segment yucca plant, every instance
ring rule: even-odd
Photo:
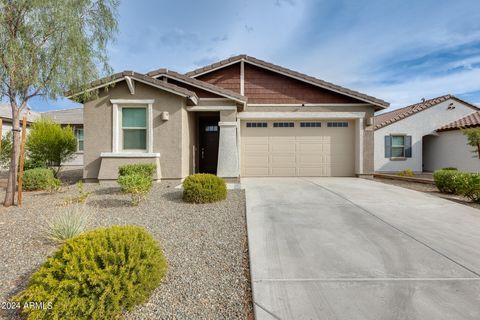
[[[62,207],[61,210],[51,221],[47,222],[47,225],[44,231],[45,237],[56,242],[63,242],[76,236],[83,232],[86,228],[89,218],[91,215],[90,208],[84,205],[72,205],[74,206]]]

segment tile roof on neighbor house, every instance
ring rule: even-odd
[[[0,118],[5,121],[10,122],[11,122],[12,116],[11,105],[8,103],[0,103]],[[42,115],[39,113],[31,110],[25,109],[23,109],[20,115],[20,121],[26,114],[27,118],[27,122],[32,122],[39,118]]]
[[[83,108],[81,107],[79,108],[65,109],[59,110],[55,110],[44,112],[41,113],[42,117],[46,116],[57,122],[61,124],[76,124],[78,125],[83,124]]]
[[[193,92],[187,89],[159,80],[155,79],[151,77],[137,72],[131,71],[123,71],[106,77],[93,82],[90,85],[88,91],[107,86],[114,83],[122,81],[128,77],[138,81],[170,91],[186,97],[191,100],[196,104],[198,100],[197,95]],[[85,91],[69,91],[64,93],[67,98],[71,98],[81,94],[81,93]]]
[[[375,125],[374,129],[376,130],[384,127],[427,109],[445,101],[449,99],[452,99],[465,104],[475,110],[479,110],[480,109],[476,106],[450,94],[449,94],[427,100],[405,107],[381,114],[374,117],[374,121]]]
[[[436,130],[438,132],[453,130],[457,130],[465,128],[479,127],[480,125],[480,112],[476,112],[443,126]]]
[[[219,95],[234,99],[241,102],[246,102],[248,98],[233,91],[219,87],[203,81],[198,80],[165,68],[161,68],[147,73],[147,76],[154,77],[158,77],[163,75],[171,78],[178,81],[189,84],[192,86],[215,93]]]
[[[295,78],[301,81],[307,82],[317,86],[337,92],[342,94],[347,95],[383,108],[387,108],[390,104],[385,101],[341,86],[295,71],[283,67],[243,54],[242,54],[200,68],[184,74],[189,77],[195,77],[208,72],[240,61],[244,61],[273,71],[279,73]]]

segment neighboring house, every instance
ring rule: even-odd
[[[431,160],[436,156],[431,151],[430,143],[436,143],[436,139],[439,135],[436,130],[448,124],[480,110],[476,106],[452,95],[445,95],[432,99],[423,101],[419,103],[378,115],[374,117],[375,135],[375,171],[382,172],[397,172],[409,168],[416,172],[431,171],[443,167],[441,159]],[[464,159],[471,157],[471,153],[460,153],[456,155],[456,163],[447,166],[458,166],[465,161]]]
[[[8,103],[0,103],[0,119],[2,119],[2,134],[3,136],[12,130],[12,116],[11,105]],[[21,120],[22,122],[23,116],[27,116],[27,129],[31,124],[31,123],[40,117],[40,113],[27,109],[23,109],[20,115],[20,126],[22,125]]]
[[[471,146],[467,145],[467,138],[460,130],[464,128],[480,128],[480,112],[476,112],[443,126],[436,130],[436,135],[427,136],[425,140],[424,157],[424,170],[429,171],[433,171],[441,168],[450,167],[454,167],[460,170],[470,172],[480,172],[480,160],[476,149]]]
[[[374,169],[373,138],[373,113],[388,107],[388,102],[245,55],[239,55],[184,74],[160,68],[145,75],[130,70],[96,81],[89,90],[98,90],[98,95],[84,103],[85,150],[84,157],[84,178],[89,181],[116,179],[119,165],[144,162],[157,164],[157,179],[180,179],[196,172],[209,172],[227,178],[254,176],[350,176],[372,174]],[[71,99],[81,93],[67,93]]]
[[[30,110],[23,110],[21,114],[21,120],[25,114],[27,117],[27,134],[30,129],[31,124],[36,120],[42,117],[48,117],[57,122],[63,126],[67,126],[68,125],[74,128],[77,141],[77,151],[73,159],[67,162],[62,164],[62,166],[83,166],[83,108],[75,108],[71,109],[57,110],[45,112],[37,112]],[[0,103],[0,117],[2,120],[2,134],[3,136],[9,132],[12,128],[11,105],[4,103]]]
[[[56,110],[40,113],[44,117],[48,117],[54,121],[64,126],[69,126],[73,128],[76,136],[77,142],[77,150],[74,157],[69,161],[65,163],[62,163],[62,166],[83,166],[84,141],[83,120],[83,108],[73,108],[69,109]]]

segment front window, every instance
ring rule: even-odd
[[[123,150],[147,150],[147,109],[144,107],[124,107],[120,110],[122,110],[122,144]]]
[[[77,146],[77,151],[79,152],[83,152],[84,150],[84,129],[82,128],[78,128],[74,131],[76,132]]]
[[[401,135],[392,135],[391,138],[391,157],[394,158],[401,158],[405,157],[405,136]]]

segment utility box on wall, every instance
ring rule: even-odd
[[[166,121],[170,120],[169,119],[169,112],[161,112],[161,116],[160,114],[161,120]]]

